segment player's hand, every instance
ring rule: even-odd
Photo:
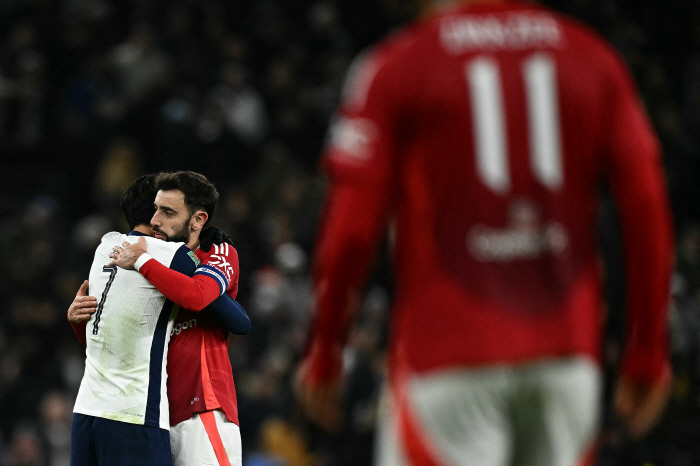
[[[660,419],[668,401],[672,386],[672,376],[667,377],[655,384],[650,384],[631,380],[623,376],[619,379],[615,395],[614,404],[615,412],[627,426],[627,433],[631,440],[637,440],[650,431]]]
[[[306,364],[302,364],[296,375],[295,384],[295,392],[298,404],[301,408],[304,415],[313,423],[324,430],[330,433],[337,433],[341,426],[343,418],[341,406],[340,387],[339,381],[325,384],[316,385],[309,383],[306,377]]]
[[[86,295],[88,288],[88,281],[85,280],[78,291],[74,300],[69,307],[67,314],[67,319],[73,323],[79,323],[89,319],[96,310],[97,304],[97,300],[95,297]]]
[[[122,247],[115,246],[113,252],[109,254],[109,258],[115,259],[107,265],[116,265],[125,269],[133,269],[136,262],[141,255],[147,252],[147,246],[144,238],[140,237],[137,243],[132,244],[127,241],[123,242]]]
[[[209,252],[213,244],[219,245],[225,242],[233,246],[233,243],[230,236],[220,228],[213,225],[209,225],[203,229],[200,234],[200,248],[205,252]]]

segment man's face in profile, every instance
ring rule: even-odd
[[[164,241],[181,242],[188,243],[190,236],[190,225],[192,217],[185,203],[184,194],[179,190],[161,191],[157,193],[154,203],[156,211],[151,221],[155,237]]]

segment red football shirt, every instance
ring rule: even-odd
[[[170,423],[174,425],[190,418],[193,414],[220,408],[224,411],[229,421],[239,424],[236,396],[231,366],[228,354],[229,332],[224,332],[213,319],[187,309],[201,310],[226,291],[235,300],[238,288],[239,263],[236,249],[226,243],[212,246],[208,253],[198,249],[194,252],[201,262],[192,278],[172,271],[153,260],[149,260],[138,270],[169,299],[181,306],[171,334],[167,365],[168,379],[168,395],[170,407]]]
[[[659,146],[627,69],[611,47],[584,25],[532,3],[502,2],[456,6],[438,11],[395,34],[359,58],[351,70],[339,113],[331,128],[324,166],[331,180],[315,252],[316,314],[310,356],[310,382],[325,382],[337,376],[340,369],[340,349],[376,245],[387,225],[391,225],[396,288],[391,319],[391,349],[412,371],[518,362],[577,353],[599,358],[602,324],[601,267],[595,239],[600,186],[610,185],[620,213],[626,265],[628,322],[628,344],[623,369],[629,377],[650,381],[660,378],[668,368],[666,313],[673,248],[668,201],[661,167]]]

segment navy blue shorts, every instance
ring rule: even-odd
[[[74,413],[73,418],[71,437],[71,466],[172,466],[169,431],[155,427],[133,424]]]

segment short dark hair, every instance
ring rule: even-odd
[[[157,174],[149,174],[138,177],[123,194],[121,198],[121,207],[123,211],[127,222],[132,230],[137,226],[144,224],[150,226],[152,218],[155,212],[154,200],[157,192],[156,182]]]
[[[203,210],[209,215],[206,224],[212,219],[218,201],[219,195],[214,185],[202,174],[190,171],[179,171],[177,172],[166,172],[160,173],[156,179],[156,188],[160,191],[180,190],[184,195],[184,201],[191,216],[198,210]]]

